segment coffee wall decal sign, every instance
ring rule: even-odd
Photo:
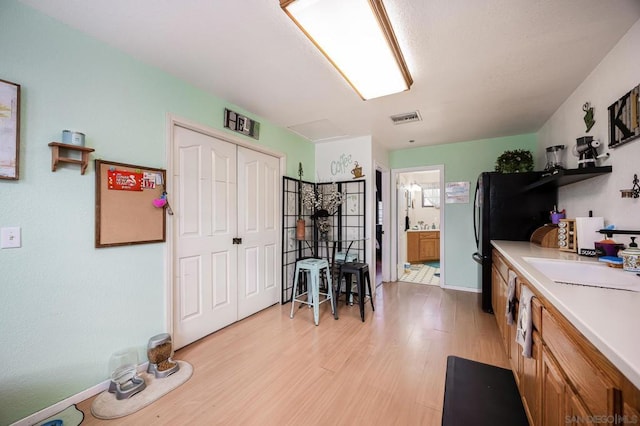
[[[330,168],[331,173],[334,177],[339,174],[344,174],[348,171],[348,167],[352,162],[352,156],[344,153],[343,152],[338,159],[331,161]]]
[[[640,137],[640,85],[638,85],[614,103],[608,108],[609,116],[609,147],[614,148]]]
[[[583,106],[583,108],[582,108],[585,113],[584,120],[586,127],[586,132],[589,132],[595,123],[594,116],[594,110],[592,106],[591,106],[589,102],[586,102]]]
[[[352,176],[353,174],[353,179],[358,179],[364,177],[362,170],[362,166],[359,165],[357,161],[355,161],[355,166],[351,171]]]

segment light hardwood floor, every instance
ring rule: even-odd
[[[417,284],[393,282],[378,287],[375,301],[376,311],[372,313],[368,304],[365,323],[361,323],[358,307],[339,304],[340,320],[331,318],[328,304],[321,304],[320,326],[314,326],[312,312],[306,307],[299,309],[293,319],[289,318],[290,304],[274,306],[215,333],[176,352],[174,358],[187,361],[194,366],[194,374],[188,382],[141,411],[117,420],[101,421],[89,414],[92,398],[77,405],[85,414],[83,425],[139,425],[143,424],[202,425],[216,424],[247,425],[440,425],[447,355],[454,355],[509,368],[494,316],[480,311],[477,294],[450,290]]]

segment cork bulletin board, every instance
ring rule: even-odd
[[[165,188],[166,176],[166,170],[100,160],[95,160],[96,179],[95,234],[95,247],[99,248],[126,245],[162,242],[166,241],[166,216],[164,207],[155,207],[153,201],[162,197]]]

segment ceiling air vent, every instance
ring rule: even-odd
[[[421,121],[422,119],[418,111],[417,110],[412,112],[394,115],[390,117],[394,125],[403,124],[412,122]]]

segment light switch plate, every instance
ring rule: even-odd
[[[21,231],[20,227],[4,227],[0,229],[0,248],[21,248]]]

